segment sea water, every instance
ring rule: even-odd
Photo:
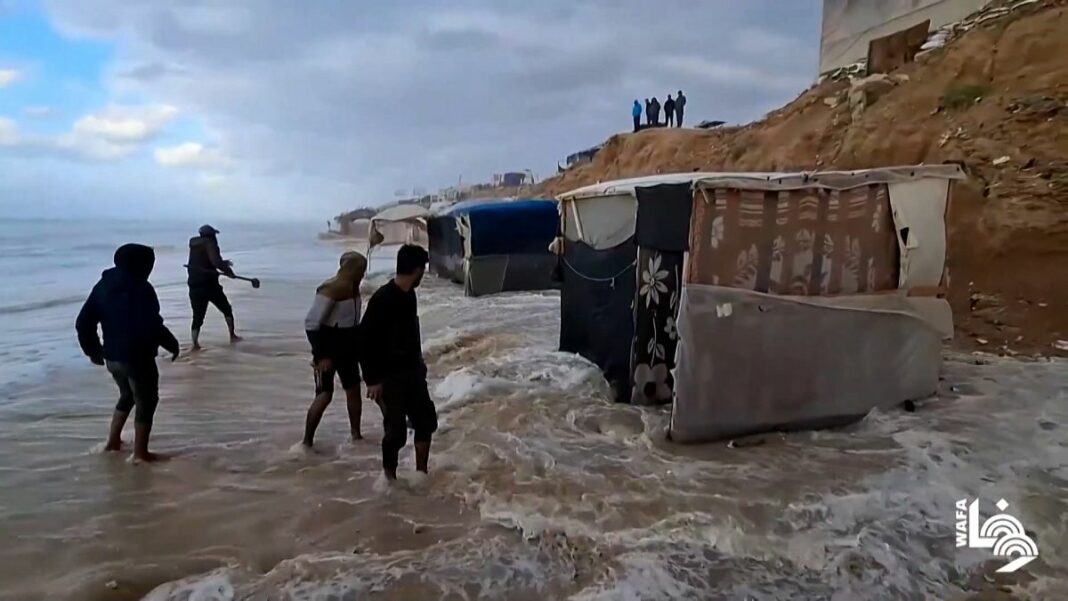
[[[556,292],[514,293],[469,300],[458,286],[429,276],[418,292],[431,391],[441,416],[428,479],[414,477],[410,445],[402,452],[401,481],[389,485],[380,478],[381,420],[375,405],[364,403],[364,441],[350,442],[343,402],[334,402],[325,418],[312,453],[298,445],[313,387],[303,320],[317,284],[334,273],[340,252],[362,244],[318,241],[314,226],[219,224],[222,251],[240,273],[262,279],[261,289],[224,279],[244,342],[230,346],[220,314],[210,308],[199,354],[160,362],[161,393],[152,446],[175,457],[162,465],[130,465],[123,455],[100,452],[116,394],[108,375],[80,355],[73,326],[79,306],[120,243],[139,242],[156,247],[155,284],[167,324],[187,347],[190,316],[184,270],[188,240],[199,224],[0,221],[0,418],[0,600],[204,600],[507,599],[637,600],[642,599],[941,599],[1006,586],[1026,598],[1068,598],[1068,367],[1063,361],[1031,362],[948,354],[940,394],[912,412],[878,412],[847,428],[684,447],[665,441],[670,409],[613,405],[599,370],[581,358],[557,352],[559,296]],[[955,548],[955,503],[962,498],[983,500],[986,514],[1003,497],[1041,550],[1024,577],[1004,583],[992,574],[1001,564],[988,551]],[[389,279],[389,251],[373,254],[365,295]]]

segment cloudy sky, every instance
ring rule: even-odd
[[[400,188],[433,190],[462,181],[487,181],[496,171],[532,169],[539,178],[554,173],[557,160],[628,128],[632,100],[686,90],[688,120],[750,121],[796,96],[813,81],[817,70],[820,0],[476,0],[372,2],[357,0],[0,0],[0,217],[164,217],[322,220],[346,208],[389,201]]]

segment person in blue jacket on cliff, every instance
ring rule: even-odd
[[[635,99],[633,104],[632,111],[633,124],[634,132],[639,131],[640,127],[640,122],[642,111],[642,107],[639,101]]]

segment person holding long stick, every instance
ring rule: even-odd
[[[210,225],[204,225],[199,228],[199,235],[191,239],[189,243],[188,278],[189,294],[192,310],[192,351],[201,350],[199,339],[209,303],[214,305],[223,315],[226,322],[231,344],[242,340],[237,334],[232,307],[219,281],[220,274],[235,278],[231,262],[222,259],[217,238],[219,231]]]

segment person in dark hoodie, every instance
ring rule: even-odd
[[[153,418],[158,402],[159,375],[155,360],[161,346],[171,353],[172,362],[179,356],[180,344],[164,324],[155,290],[148,280],[154,265],[154,252],[152,248],[138,244],[127,244],[120,247],[114,255],[115,267],[105,270],[84,304],[76,320],[76,328],[81,349],[95,365],[105,365],[119,389],[120,396],[112,417],[106,450],[117,451],[121,449],[121,434],[131,410],[135,410],[135,432],[134,455],[136,460],[150,462],[165,458],[148,450]],[[103,345],[98,335],[98,325],[103,332]]]
[[[367,258],[354,250],[341,255],[338,273],[317,288],[315,298],[305,320],[306,334],[311,345],[315,378],[315,397],[307,413],[303,444],[310,449],[313,445],[314,436],[324,413],[333,398],[335,376],[339,377],[346,396],[351,436],[353,440],[362,440],[361,427],[362,401],[360,387],[358,327],[361,307],[360,284],[366,272]]]
[[[237,335],[232,308],[219,281],[220,274],[233,278],[232,262],[222,259],[217,239],[218,230],[209,225],[204,225],[199,228],[199,235],[189,241],[188,277],[189,295],[193,314],[191,331],[192,337],[192,351],[201,350],[199,339],[209,303],[215,305],[224,316],[228,328],[231,344],[242,339]]]
[[[676,109],[676,102],[669,93],[668,99],[664,103],[663,107],[665,114],[665,123],[666,127],[672,127]]]
[[[422,354],[420,328],[415,290],[421,282],[428,259],[427,251],[417,245],[404,245],[398,251],[395,277],[376,291],[369,301],[360,326],[362,349],[360,357],[368,396],[378,404],[383,413],[384,436],[382,442],[383,472],[387,480],[396,480],[399,451],[406,445],[408,420],[413,428],[417,471],[427,473],[431,438],[437,427],[437,413],[429,394],[426,378],[427,370]]]
[[[653,113],[652,124],[654,126],[659,126],[660,115],[661,109],[661,105],[659,101],[654,97],[651,101],[652,115]]]
[[[646,124],[648,125],[652,125],[653,121],[652,106],[650,101],[647,97],[645,100],[645,104]]]

